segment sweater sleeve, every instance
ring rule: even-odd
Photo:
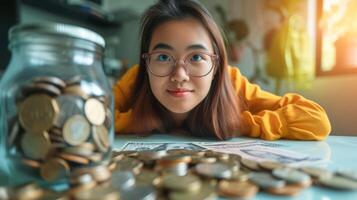
[[[115,118],[114,124],[115,122],[115,132],[117,133],[121,133],[125,132],[125,129],[129,124],[131,117],[131,101],[133,93],[134,85],[138,71],[138,66],[133,66],[135,67],[132,67],[125,73],[121,79],[116,82],[113,88],[113,91],[115,103],[114,120]]]
[[[229,72],[232,80],[233,86],[237,93],[241,93],[248,107],[246,111],[243,111],[242,116],[243,123],[246,127],[246,134],[251,137],[259,137],[268,140],[275,140],[280,138],[302,140],[323,140],[328,136],[331,130],[331,126],[326,113],[320,105],[297,94],[291,93],[286,94],[283,96],[278,96],[260,89],[258,85],[250,83],[244,76],[242,76],[238,68],[230,68]]]

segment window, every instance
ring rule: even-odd
[[[316,53],[317,57],[316,64],[317,68],[316,72],[317,76],[334,75],[339,75],[357,73],[357,11],[357,0],[316,0],[317,16],[318,21],[316,33]]]

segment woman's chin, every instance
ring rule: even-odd
[[[194,108],[192,107],[181,107],[175,106],[174,108],[172,107],[166,107],[165,105],[166,109],[167,109],[173,113],[178,114],[184,114],[189,112]]]

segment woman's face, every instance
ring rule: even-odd
[[[184,59],[185,57],[190,62],[200,62],[200,52],[212,54],[214,53],[211,41],[208,33],[201,23],[199,21],[192,19],[186,19],[182,20],[175,20],[166,22],[158,26],[153,33],[149,49],[149,53],[160,52],[156,58],[160,61],[166,61],[169,59],[167,55],[171,55],[175,59],[179,59],[176,63],[174,70],[170,75],[163,77],[154,76],[148,69],[149,80],[151,89],[154,95],[160,103],[170,111],[171,111],[174,117],[185,116],[203,100],[207,95],[210,89],[212,81],[214,77],[214,69],[209,72],[206,76],[200,77],[194,77],[189,75],[185,68]]]

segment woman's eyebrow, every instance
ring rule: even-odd
[[[208,47],[207,49],[204,45],[198,44],[194,44],[189,46],[185,49],[188,50],[204,50],[208,51]]]
[[[159,43],[155,45],[153,49],[153,50],[160,49],[174,50],[175,49],[171,46],[167,44],[163,43]]]

